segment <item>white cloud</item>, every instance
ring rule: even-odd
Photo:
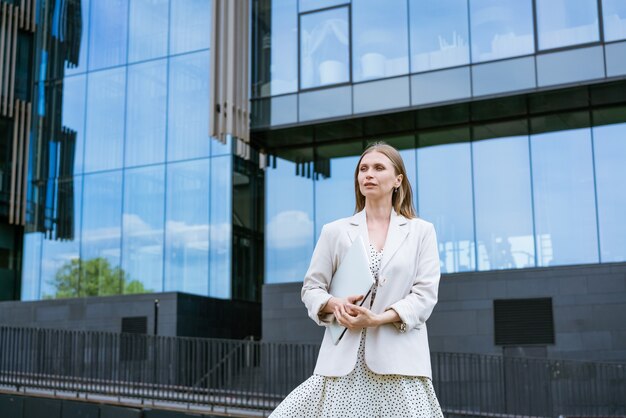
[[[307,212],[293,210],[280,212],[271,219],[267,226],[267,243],[269,248],[282,249],[305,246],[312,244],[314,225]]]

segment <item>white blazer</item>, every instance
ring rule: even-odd
[[[419,218],[408,219],[392,211],[390,222],[379,273],[379,285],[374,303],[371,309],[374,313],[381,313],[388,309],[395,309],[404,324],[390,324],[368,329],[365,341],[364,354],[367,365],[374,373],[432,377],[426,323],[436,303],[440,273],[440,264],[434,225]],[[367,244],[368,238],[365,209],[351,217],[337,220],[324,226],[314,251],[309,268],[304,279],[301,295],[310,317],[320,326],[328,325],[334,318],[333,314],[320,314],[320,310],[324,307],[331,296],[328,292],[332,276],[355,238],[361,235]],[[348,330],[338,344],[334,346],[328,328],[325,333],[314,373],[326,376],[345,376],[355,368],[362,330]],[[363,306],[369,307],[369,296]]]

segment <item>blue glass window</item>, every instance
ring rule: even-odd
[[[593,128],[595,165],[598,206],[599,229],[601,256],[601,262],[621,262],[626,261],[626,221],[623,216],[626,211],[626,189],[623,184],[626,177],[626,123]]]
[[[407,5],[406,0],[387,0],[383,2],[376,0],[354,0],[352,8],[353,64],[353,81],[358,81],[407,74],[409,69],[408,60],[408,38]]]
[[[123,294],[127,283],[121,269],[121,237],[122,215],[122,171],[109,172],[85,175],[82,212],[81,255],[82,266],[81,279],[81,286],[90,286],[89,294],[106,295]]]
[[[88,50],[90,21],[89,17],[91,0],[83,0],[80,2],[81,10],[81,31],[80,46],[77,65],[74,67],[69,67],[67,61],[66,64],[65,75],[71,75],[88,71],[87,70]],[[60,5],[62,3],[56,3]]]
[[[177,54],[186,52],[210,48],[211,30],[211,20],[212,0],[170,0],[171,7],[170,30],[170,54]]]
[[[40,299],[40,288],[41,282],[40,280],[42,252],[42,246],[44,235],[43,233],[26,233],[24,236],[22,263],[22,274],[21,297],[21,301],[36,300]]]
[[[293,0],[272,0],[271,11],[271,55],[270,72],[271,81],[269,86],[263,86],[261,89],[262,96],[296,92],[298,88],[297,35],[298,25],[297,3]]]
[[[210,193],[210,226],[209,230],[210,236],[209,263],[210,269],[209,296],[219,298],[231,298],[231,265],[232,243],[232,156],[226,156],[222,157],[215,157],[211,159]]]
[[[165,291],[180,291],[202,295],[209,295],[209,200],[210,192],[209,183],[210,159],[206,158],[193,161],[167,164],[166,226],[165,257]]]
[[[209,51],[198,52],[170,58],[169,93],[168,126],[168,161],[210,156],[210,138],[208,133],[209,97]]]
[[[167,53],[167,45],[169,5],[169,0],[131,0],[130,5],[129,28],[129,54],[128,61],[132,62],[165,56]],[[186,2],[181,2],[173,1],[173,3],[181,3],[186,4]]]
[[[60,216],[60,222],[55,225],[53,234],[59,233],[58,228],[66,219],[70,220],[73,231],[73,239],[44,239],[42,245],[42,260],[36,264],[41,265],[41,291],[37,298],[64,298],[82,296],[90,296],[84,291],[88,289],[80,286],[80,238],[81,229],[82,177],[76,177],[62,180],[58,180],[57,187],[58,200],[72,199],[63,206],[65,213],[59,213],[59,208],[54,209],[56,216]]]
[[[128,0],[108,0],[106,1],[95,1],[91,2],[90,20],[89,55],[89,69],[92,70],[125,64],[127,57],[128,7]]]
[[[476,223],[476,237],[478,248],[478,270],[487,270],[534,267],[535,263],[530,175],[529,147],[527,135],[479,141],[472,144]]]
[[[534,53],[533,14],[531,0],[470,0],[471,31],[472,41],[472,62],[480,62]]]
[[[421,148],[417,149],[418,194],[420,217],[434,224],[437,231],[439,246],[439,252],[442,264],[442,272],[449,273],[475,270],[474,225],[473,217],[470,143],[457,143]]]
[[[549,266],[571,264],[594,263],[598,262],[598,246],[590,129],[560,131],[531,136],[531,149],[535,218],[535,228],[538,266]]]
[[[409,5],[410,10],[411,50],[411,72],[419,72],[468,64],[470,60],[469,45],[468,12],[467,0],[444,0],[430,1],[410,0]]]
[[[122,167],[123,159],[125,100],[125,67],[111,70],[88,73],[87,119],[86,125],[84,171],[89,172],[118,168]]]
[[[163,162],[165,158],[166,106],[167,64],[166,59],[128,66],[128,88],[125,149],[125,166],[142,165]]]
[[[598,13],[597,0],[537,0],[538,45],[541,50],[599,41]]]
[[[343,7],[319,12],[301,15],[300,30],[300,78],[301,88],[309,88],[346,82],[350,81],[349,30],[348,11],[347,7]]]
[[[313,250],[314,240],[314,219],[313,180],[304,176],[296,175],[296,164],[290,161],[277,158],[276,167],[266,170],[266,218],[265,241],[266,270],[265,275],[266,283],[298,282],[302,281],[308,267]],[[299,171],[307,171],[301,164]]]
[[[343,4],[350,3],[350,0],[299,0],[299,8],[300,12],[310,11]],[[295,3],[297,3],[293,0],[291,0]]]
[[[72,131],[76,132],[74,154],[74,163],[73,167],[74,173],[82,173],[83,169],[83,154],[85,126],[85,111],[86,89],[86,75],[80,75],[72,77],[66,77],[63,82],[63,108],[62,119],[63,127]]]
[[[164,165],[125,170],[124,179],[124,188],[122,244],[122,266],[126,280],[124,293],[158,292],[163,290],[163,256],[165,187],[164,180]]]
[[[602,0],[603,21],[604,27],[604,37],[605,41],[611,41],[615,40],[626,39],[626,3],[622,0]]]

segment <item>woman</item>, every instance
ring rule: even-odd
[[[401,156],[395,148],[383,143],[374,143],[363,152],[355,170],[356,215],[324,225],[303,283],[302,298],[311,319],[323,327],[335,319],[348,330],[336,346],[326,330],[313,376],[296,388],[273,412],[272,417],[443,417],[431,383],[430,356],[425,322],[436,304],[440,271],[436,237],[433,225],[416,217],[412,202],[411,188]],[[369,245],[370,267],[375,283],[371,293],[360,307],[363,294],[340,299],[328,294],[331,278],[353,242],[360,234]]]

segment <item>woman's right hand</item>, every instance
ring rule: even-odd
[[[350,309],[346,309],[347,305],[353,305],[362,300],[364,296],[362,295],[353,295],[343,298],[331,297],[328,301],[326,305],[323,310],[324,313],[335,313],[335,308],[339,308],[340,314],[347,313],[351,315],[353,314]]]

